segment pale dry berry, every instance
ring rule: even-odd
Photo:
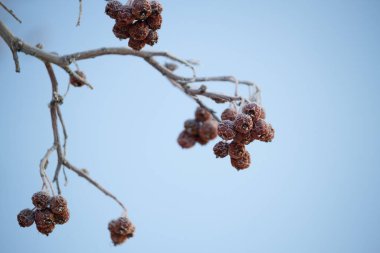
[[[193,147],[195,145],[196,141],[195,137],[184,130],[184,131],[181,132],[177,139],[178,144],[183,148],[186,149]]]
[[[129,31],[130,37],[134,39],[134,40],[141,41],[145,40],[149,33],[149,28],[147,24],[143,21],[139,21],[137,22],[136,22],[130,26]]]
[[[199,134],[200,123],[195,120],[191,119],[184,121],[184,127],[187,133],[188,133],[194,136]]]
[[[253,140],[251,137],[250,132],[246,134],[244,134],[237,132],[237,133],[234,139],[235,142],[240,143],[246,145],[250,144]]]
[[[67,202],[65,198],[63,196],[59,195],[55,196],[53,196],[50,201],[50,207],[51,211],[55,214],[61,214],[68,210],[67,206]]]
[[[251,162],[250,156],[249,152],[246,151],[241,158],[237,159],[231,158],[231,165],[237,169],[238,171],[241,170],[246,169],[250,166]]]
[[[21,211],[20,212],[17,216],[18,224],[19,222],[20,227],[30,227],[34,222],[34,211],[33,211],[29,209],[25,209]]]
[[[150,30],[148,35],[145,40],[146,44],[150,45],[151,46],[152,46],[158,42],[158,33],[156,31]]]
[[[155,30],[157,30],[161,28],[162,22],[162,18],[161,14],[152,14],[148,19],[147,17],[146,21],[150,29]]]
[[[146,44],[144,40],[135,40],[131,38],[130,37],[128,44],[128,46],[137,51],[140,51]]]
[[[228,108],[222,112],[221,117],[222,120],[229,120],[234,121],[237,115],[237,111],[236,110],[231,108]]]
[[[234,159],[238,159],[242,157],[246,151],[245,146],[242,144],[238,143],[234,141],[229,144],[229,153],[230,157]]]
[[[113,1],[108,1],[108,2],[105,8],[105,13],[110,17],[114,19],[118,18],[117,17],[117,15],[120,9],[123,5],[118,1],[117,1],[111,0]]]
[[[152,14],[161,14],[163,10],[163,8],[161,4],[157,1],[151,1],[150,6],[151,4]]]
[[[44,209],[48,207],[51,198],[50,195],[45,191],[41,191],[34,194],[33,194],[32,198],[32,202],[34,206],[38,209]]]
[[[251,116],[251,117],[254,122],[258,120],[259,119],[265,118],[265,114],[263,108],[259,105],[256,103],[250,103],[246,105],[245,105],[242,110],[243,113],[248,115]]]
[[[228,156],[229,150],[229,144],[225,142],[221,141],[220,140],[213,148],[214,153],[216,156],[216,158],[223,158],[227,156]]]
[[[132,13],[132,11],[131,7],[127,5],[123,5],[118,12],[116,18],[118,22],[121,22],[125,24],[126,25],[132,24],[134,22],[135,18]]]
[[[69,209],[65,208],[67,209],[64,209],[64,211],[58,214],[54,214],[54,217],[55,223],[60,225],[64,224],[68,222],[70,218],[70,213]]]
[[[269,130],[269,125],[262,119],[260,119],[256,121],[250,133],[252,138],[259,140],[260,140],[261,136],[266,135],[270,129]]]
[[[73,75],[70,75],[70,82],[73,86],[77,87],[81,87],[86,84],[85,83],[85,82],[77,78]],[[86,75],[84,74],[85,73],[79,70],[76,70],[75,73],[84,80],[86,79]]]
[[[222,139],[227,140],[231,140],[235,137],[236,133],[236,132],[234,129],[234,124],[232,121],[228,120],[223,120],[222,122],[218,124],[218,134]]]
[[[124,217],[121,217],[116,220],[113,220],[109,223],[108,228],[110,232],[111,238],[115,246],[120,244],[132,237],[133,237],[135,230],[135,228],[128,218]]]
[[[151,6],[148,0],[135,0],[134,1],[132,4],[132,12],[135,18],[141,20],[143,20],[150,16],[152,12]]]
[[[201,125],[199,129],[199,135],[202,139],[207,140],[212,140],[216,138],[218,134],[217,125],[217,124],[215,121],[211,120],[208,121],[207,121],[202,124]]]
[[[116,22],[113,28],[113,32],[115,36],[116,37],[120,39],[126,39],[130,37],[129,32],[129,25],[125,25],[124,23]]]
[[[195,115],[195,119],[200,122],[204,122],[210,119],[212,115],[211,114],[209,111],[204,108],[200,107],[199,106],[196,110]]]
[[[253,122],[250,116],[249,116],[245,114],[238,114],[234,122],[234,128],[236,131],[244,134],[249,133],[253,126]]]
[[[44,209],[42,210],[37,210],[35,213],[35,221],[37,229],[40,233],[44,234],[47,236],[54,230],[55,226],[54,214],[52,213],[50,209]]]

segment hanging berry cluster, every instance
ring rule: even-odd
[[[217,158],[223,158],[229,155],[231,159],[232,166],[239,170],[247,169],[251,163],[250,153],[246,150],[245,146],[256,140],[267,142],[271,142],[274,137],[274,130],[270,124],[266,123],[265,118],[265,112],[263,108],[256,103],[249,103],[242,107],[242,113],[237,113],[236,109],[227,109],[221,114],[222,121],[218,125],[218,135],[225,141],[220,141],[214,146],[213,151]],[[232,141],[229,143],[226,141]]]
[[[70,217],[69,209],[68,209],[66,200],[63,196],[59,195],[54,196],[50,197],[49,193],[42,191],[35,193],[32,197],[32,202],[35,207],[33,210],[29,209],[25,209],[20,212],[17,216],[18,223],[22,227],[28,227],[32,226],[35,221],[36,227],[39,232],[48,236],[55,229],[55,225],[61,225],[67,223]]]
[[[113,32],[116,37],[120,39],[129,39],[128,45],[133,49],[139,51],[147,44],[152,46],[158,42],[158,35],[157,30],[161,28],[162,20],[161,13],[163,9],[161,4],[157,1],[137,0],[130,1],[124,5],[119,2],[120,1],[110,0],[106,6],[105,11],[108,16],[116,20],[116,22],[113,28]]]
[[[111,238],[115,246],[121,244],[133,236],[135,229],[134,225],[130,222],[128,218],[124,217],[120,217],[119,219],[113,220],[109,223],[108,228],[110,232]]]
[[[202,145],[206,145],[209,141],[215,139],[217,136],[217,122],[213,118],[211,114],[204,108],[198,107],[195,113],[195,119],[190,119],[184,122],[184,129],[178,137],[177,141],[180,146],[187,149],[193,147],[197,143]]]

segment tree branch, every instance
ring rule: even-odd
[[[0,6],[6,10],[13,18],[21,24],[22,22],[16,15],[13,11],[14,10],[12,10],[7,7],[1,2],[0,1]]]

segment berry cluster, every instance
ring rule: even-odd
[[[124,217],[120,217],[119,219],[113,220],[109,223],[108,228],[110,232],[111,238],[115,246],[121,244],[125,241],[133,236],[135,229],[134,225],[130,222],[128,218]]]
[[[22,227],[30,227],[35,221],[37,230],[41,233],[47,236],[54,230],[56,224],[62,225],[68,222],[70,215],[66,200],[63,196],[59,195],[51,197],[46,191],[41,191],[36,193],[32,197],[32,202],[35,207],[33,210],[29,209],[25,209],[20,212],[17,216],[18,223]]]
[[[249,103],[242,107],[242,114],[233,109],[227,109],[221,114],[222,122],[218,124],[218,135],[225,141],[220,141],[214,146],[213,151],[217,158],[223,158],[229,155],[231,159],[232,166],[239,170],[247,169],[250,165],[251,161],[250,155],[245,146],[256,140],[267,142],[273,141],[274,136],[274,130],[270,124],[266,123],[265,118],[265,112],[262,107],[255,103]],[[232,141],[229,143],[226,141]]]
[[[108,16],[116,20],[116,22],[113,28],[113,32],[116,37],[120,39],[129,39],[128,45],[133,49],[139,51],[147,44],[153,46],[158,40],[158,35],[157,30],[161,28],[162,20],[161,13],[163,9],[161,4],[157,1],[139,0],[131,1],[124,5],[115,0],[110,0],[106,6],[105,11]]]
[[[211,140],[215,139],[217,136],[217,122],[213,118],[211,114],[205,108],[198,107],[195,113],[195,119],[190,119],[184,122],[184,129],[178,137],[177,141],[179,145],[183,148],[190,148],[194,146],[197,142],[202,145],[206,144]]]

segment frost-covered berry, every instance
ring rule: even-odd
[[[162,18],[161,14],[152,14],[148,19],[147,17],[146,21],[150,29],[155,30],[157,30],[161,28],[162,22]]]
[[[201,125],[199,129],[199,135],[202,139],[207,140],[212,140],[216,138],[218,134],[217,125],[217,124],[215,121],[211,120],[208,121],[207,121],[202,124]]]
[[[152,11],[152,14],[158,14],[162,13],[163,9],[162,5],[157,1],[151,1],[150,3]]]
[[[150,30],[148,34],[148,35],[145,40],[146,44],[150,45],[151,46],[152,46],[158,42],[159,37],[157,32],[156,31]]]
[[[177,139],[178,144],[183,148],[186,149],[190,148],[194,146],[196,142],[195,137],[184,130],[184,131],[181,132]]]
[[[225,120],[218,124],[218,134],[222,139],[227,140],[231,140],[235,137],[236,133],[234,129],[234,124],[232,121],[228,120]]]
[[[244,134],[249,133],[253,126],[253,122],[250,116],[249,116],[245,114],[238,114],[234,122],[234,128],[236,131]]]
[[[252,138],[259,140],[264,135],[265,135],[270,131],[269,126],[263,119],[260,119],[255,122],[253,127],[250,133]]]
[[[130,38],[128,44],[128,46],[137,51],[140,51],[146,44],[144,40],[135,40],[132,38]]]
[[[20,212],[17,216],[18,224],[19,222],[20,227],[30,227],[34,222],[34,211],[33,211],[29,209],[25,209],[21,211]]]
[[[237,169],[237,170],[241,170],[246,169],[250,166],[251,162],[250,156],[249,152],[246,151],[241,158],[237,159],[231,158],[231,165]]]
[[[116,18],[118,22],[123,23],[126,25],[132,24],[135,19],[135,17],[133,16],[131,7],[127,5],[123,5],[119,10]]]
[[[209,111],[204,108],[200,107],[199,106],[196,110],[195,115],[195,119],[200,122],[204,122],[210,119],[212,115],[211,114]]]
[[[145,40],[149,33],[149,28],[147,24],[143,21],[140,21],[136,22],[129,27],[129,31],[130,37],[136,40],[140,41]]]
[[[85,82],[81,81],[83,80],[80,80],[73,75],[70,75],[70,82],[73,86],[77,87],[81,87],[86,84],[85,83]],[[86,79],[86,75],[84,74],[85,73],[79,70],[76,70],[75,73],[80,77],[85,80]]]
[[[67,206],[67,202],[65,198],[61,195],[56,195],[58,196],[53,196],[50,201],[50,207],[51,211],[55,214],[61,214],[68,210]]]
[[[123,5],[118,1],[117,1],[111,0],[113,1],[108,1],[108,2],[105,8],[105,13],[110,17],[114,19],[116,19],[119,10]]]
[[[128,218],[124,217],[120,217],[120,218],[111,221],[108,226],[111,236],[111,240],[112,240],[115,246],[120,244],[132,237],[133,237],[135,229],[134,225],[132,224]]]
[[[204,145],[206,145],[209,141],[209,139],[204,138],[199,135],[195,136],[195,138],[196,142],[203,146]]]
[[[113,32],[115,36],[116,37],[120,39],[126,39],[130,37],[129,32],[129,25],[125,25],[124,23],[116,22],[113,28]]]
[[[251,137],[250,132],[246,133],[248,134],[243,134],[238,132],[237,133],[234,139],[235,142],[246,145],[250,144],[253,140]]]
[[[58,214],[54,214],[54,217],[55,223],[60,225],[64,224],[68,222],[70,218],[70,213],[69,209],[66,208],[65,210]]]
[[[52,213],[50,209],[44,209],[42,210],[37,210],[35,213],[35,221],[37,229],[40,233],[44,234],[47,236],[54,230],[55,226],[54,214]]]
[[[51,198],[50,195],[45,191],[41,191],[34,194],[33,194],[32,198],[32,202],[34,206],[38,209],[44,209],[48,207]]]
[[[229,144],[225,142],[221,141],[220,140],[213,148],[214,153],[216,156],[216,158],[223,158],[227,156],[229,152]]]
[[[234,141],[229,144],[229,153],[230,157],[234,159],[238,159],[242,157],[246,151],[245,146],[242,144],[238,143]]]
[[[258,136],[258,140],[265,142],[271,142],[274,138],[275,132],[272,126],[270,125],[272,124],[268,124],[267,128],[266,133],[262,135],[259,138]]]
[[[228,108],[224,110],[221,115],[221,119],[224,120],[229,120],[234,121],[236,117],[237,113],[238,112],[234,109]]]
[[[200,123],[198,121],[191,119],[184,121],[184,127],[186,131],[187,132],[192,135],[198,135],[200,126]]]
[[[264,111],[262,107],[256,103],[250,103],[246,105],[245,105],[242,110],[243,113],[248,115],[252,117],[253,122],[258,120],[259,119],[265,118],[265,114]]]
[[[148,0],[134,0],[134,1],[132,4],[132,12],[136,19],[143,20],[150,16],[152,12],[151,6]]]

